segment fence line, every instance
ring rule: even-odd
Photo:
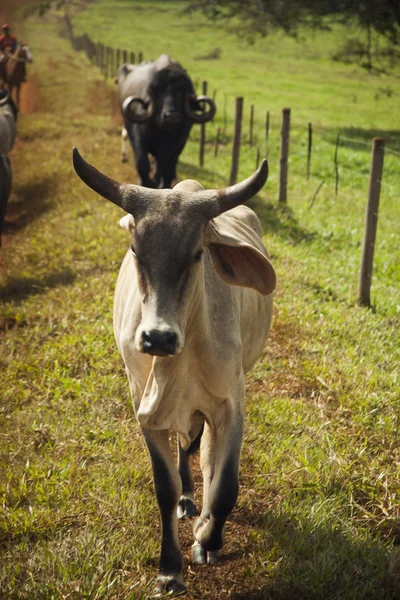
[[[365,223],[365,231],[359,279],[358,302],[364,306],[371,306],[370,291],[380,192],[383,169],[383,160],[385,148],[384,138],[374,138],[372,144],[372,152],[368,200]],[[112,48],[100,43],[94,43],[88,35],[74,36],[72,26],[68,18],[65,18],[66,26],[72,46],[75,50],[85,52],[90,62],[99,67],[106,78],[115,76],[121,61],[135,64],[136,52]],[[290,109],[283,109],[282,116],[279,185],[279,202],[287,202],[287,190],[290,125]],[[232,138],[232,157],[230,179],[230,185],[236,182],[239,166],[240,145],[244,142],[242,136],[243,97],[237,97],[235,104],[234,130]],[[228,95],[224,92],[223,111],[223,127],[218,127],[216,134],[214,153],[217,157],[222,138],[227,137],[228,111]],[[342,135],[337,131],[334,159],[335,175],[335,190],[337,195],[339,167],[338,154],[339,140],[367,147],[369,143]],[[311,170],[311,162],[313,139],[313,130],[327,132],[326,128],[308,123],[308,136],[306,176],[309,181]],[[271,115],[267,110],[264,133],[265,155],[269,154],[270,146],[270,131]],[[249,134],[249,147],[253,146],[256,140],[253,134],[255,107],[251,104]],[[205,133],[203,126],[200,135],[200,150],[199,157],[200,165],[204,165]],[[321,181],[309,206],[311,209],[321,188],[325,181]],[[258,139],[256,158],[256,168],[262,156]],[[386,153],[400,157],[400,152],[387,147]],[[143,59],[143,52],[137,52],[139,64]],[[206,93],[206,82],[203,82],[203,93]]]

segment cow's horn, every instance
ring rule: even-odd
[[[148,121],[152,117],[154,110],[154,104],[151,100],[150,103],[145,102],[141,97],[128,96],[122,104],[121,110],[124,116],[130,121],[139,123]],[[144,112],[139,113],[132,110],[134,104],[140,105],[144,110]]]
[[[246,202],[258,193],[265,183],[268,177],[268,162],[265,158],[260,167],[248,178],[243,181],[232,186],[218,191],[217,194],[221,213],[231,209],[238,205]]]
[[[188,95],[185,99],[185,110],[188,116],[196,123],[204,123],[210,121],[214,116],[216,112],[216,106],[214,101],[210,97],[203,95],[196,97]],[[201,102],[209,106],[208,110],[203,109],[199,114],[193,107],[193,103],[200,109],[202,109]]]
[[[84,160],[77,149],[73,147],[73,164],[76,172],[83,182],[100,195],[109,200],[133,216],[138,203],[150,199],[155,190],[151,190],[132,184],[123,184],[105,175]]]

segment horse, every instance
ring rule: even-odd
[[[29,62],[29,63],[33,62],[33,57],[28,45],[24,44],[20,44],[12,55],[12,53],[6,54],[0,64],[0,79],[4,80],[11,97],[14,87],[16,88],[16,104],[19,108],[20,96],[20,92],[21,84],[25,81],[26,69],[25,65]]]

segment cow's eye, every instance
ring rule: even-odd
[[[199,250],[194,257],[193,262],[199,262],[201,259],[203,254],[203,250]]]

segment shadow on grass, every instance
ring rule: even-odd
[[[295,245],[303,241],[310,242],[317,236],[317,232],[311,232],[300,226],[292,209],[285,204],[274,204],[264,199],[258,195],[245,204],[255,211],[261,222],[264,233],[272,232]],[[201,182],[207,179],[215,181],[218,175],[209,170],[186,163],[180,163],[181,171],[185,178],[194,179]],[[220,178],[219,188],[223,188],[227,185],[222,178]]]
[[[258,195],[245,204],[254,210],[261,222],[262,227],[265,234],[273,233],[295,245],[303,241],[310,242],[317,236],[317,232],[311,232],[301,226],[296,218],[292,209],[285,204],[274,204],[267,202]]]
[[[296,598],[304,600],[356,600],[360,599],[379,600],[394,600],[400,598],[400,555],[396,549],[385,547],[379,540],[354,538],[341,532],[334,521],[321,525],[316,525],[314,521],[305,517],[301,519],[281,512],[259,514],[255,516],[253,512],[242,506],[232,516],[232,520],[239,524],[251,524],[261,538],[262,556],[258,557],[266,567],[263,574],[256,575],[255,583],[244,592],[236,592],[231,596],[237,600],[292,600]]]
[[[7,233],[23,229],[29,224],[43,214],[47,213],[51,207],[51,201],[48,200],[54,190],[55,184],[54,180],[48,176],[37,182],[29,182],[21,184],[13,183],[12,190],[12,194],[7,208],[6,221],[4,225],[4,232]]]
[[[346,128],[340,128],[336,130],[332,129],[325,129],[328,140],[332,145],[336,145],[336,136],[338,132],[340,135],[340,147],[343,147],[359,151],[371,152],[372,140],[375,137],[382,137],[385,141],[385,145],[389,151],[393,150],[400,153],[400,130],[390,130],[368,129],[353,127],[348,127]]]
[[[9,279],[6,285],[0,287],[0,299],[7,301],[19,301],[31,296],[43,293],[50,288],[54,288],[60,285],[69,285],[73,283],[76,278],[76,274],[70,268],[66,267],[66,268],[46,276],[41,279],[37,278],[29,277],[22,279]]]

